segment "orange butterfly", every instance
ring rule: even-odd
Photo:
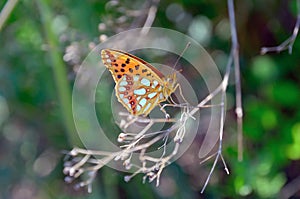
[[[105,49],[101,51],[102,61],[111,73],[114,80],[116,84],[115,89],[118,100],[132,115],[141,115],[146,116],[161,102],[166,101],[169,97],[176,89],[179,85],[176,81],[176,73],[174,73],[165,77],[160,71],[150,64],[143,60],[135,56],[125,52],[119,50]]]

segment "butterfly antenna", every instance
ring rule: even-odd
[[[178,63],[180,59],[183,55],[186,50],[190,47],[191,43],[189,42],[188,42],[184,49],[178,57],[175,63],[172,68],[173,68],[173,72],[174,71],[176,66]]]

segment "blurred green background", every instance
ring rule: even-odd
[[[93,185],[93,193],[89,194],[84,190],[74,190],[72,186],[64,183],[62,150],[70,150],[74,146],[80,146],[74,126],[71,113],[71,91],[78,67],[90,50],[106,38],[124,30],[143,26],[150,6],[158,3],[154,1],[130,1],[64,0],[60,1],[40,0],[19,0],[0,32],[0,199],[61,198],[210,198],[300,198],[300,106],[296,103],[300,102],[300,38],[295,41],[292,55],[287,52],[259,55],[261,46],[274,46],[288,38],[292,32],[296,19],[296,1],[278,0],[263,0],[235,1],[237,28],[240,45],[240,52],[242,79],[243,103],[245,113],[244,122],[244,162],[237,162],[236,126],[233,108],[234,90],[233,78],[228,89],[228,111],[225,129],[224,156],[231,172],[230,176],[225,174],[221,162],[217,167],[204,194],[199,194],[211,165],[211,161],[200,166],[197,157],[190,162],[189,151],[178,161],[164,169],[160,187],[156,188],[154,184],[142,184],[142,178],[140,174],[128,183],[123,182],[124,174],[106,167],[101,170]],[[159,3],[153,26],[173,29],[189,35],[202,44],[211,55],[221,71],[224,71],[231,45],[226,1],[212,0],[182,0],[172,1],[166,0]],[[7,1],[0,0],[1,10]],[[197,143],[190,150],[199,150]]]

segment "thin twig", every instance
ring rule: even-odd
[[[153,6],[152,4],[148,11],[147,18],[142,28],[141,33],[142,35],[146,35],[150,29],[148,28],[152,27],[152,25],[156,16],[157,11],[159,2],[161,0],[153,0]]]
[[[282,199],[286,199],[290,198],[300,190],[300,176],[298,176],[298,177],[294,179],[283,187],[279,194],[280,197],[278,197]]]
[[[280,52],[288,49],[289,54],[293,53],[292,52],[293,45],[296,39],[299,32],[300,22],[300,0],[297,0],[297,4],[298,12],[297,19],[292,35],[287,39],[279,45],[278,46],[270,47],[262,47],[260,52],[262,55],[271,52],[275,52],[279,53]]]
[[[222,106],[221,107],[220,125],[219,134],[219,145],[217,153],[214,155],[216,156],[212,167],[207,178],[206,179],[205,183],[201,191],[201,193],[203,193],[207,185],[215,168],[217,162],[222,152],[223,133],[223,129],[225,116],[225,105],[224,105]],[[221,88],[222,93],[221,100],[223,102],[225,101],[225,97],[226,91],[228,85],[228,81],[230,72],[230,67],[231,69],[233,58],[232,60],[233,54],[233,50],[232,48],[231,53],[229,59],[227,63],[226,70],[222,83],[219,88]],[[229,1],[231,0],[227,0]],[[215,89],[217,90],[219,89]]]
[[[237,33],[236,28],[235,17],[233,1],[231,0],[229,1],[228,2],[228,7],[230,20],[230,24],[232,39],[232,44],[234,61],[233,64],[234,64],[235,78],[236,101],[236,106],[235,111],[237,118],[237,130],[238,156],[238,160],[242,162],[243,156],[243,110],[242,105],[241,84],[240,74],[239,53],[239,47]]]
[[[12,11],[16,5],[18,1],[19,0],[8,0],[4,6],[0,13],[0,33],[2,29],[2,28]]]
[[[238,43],[236,30],[235,19],[234,15],[235,15],[233,3],[233,0],[229,0],[227,1],[228,5],[228,9],[231,28],[232,42],[231,52],[230,55],[229,59],[227,63],[226,70],[222,83],[219,88],[221,88],[221,102],[225,102],[226,91],[227,89],[231,66],[234,64],[235,68],[239,67],[238,47]],[[224,128],[225,114],[226,110],[225,109],[225,105],[223,105],[222,107],[221,105],[221,110],[219,136],[219,145],[213,165],[211,169],[203,187],[201,191],[202,194],[208,184],[208,183],[215,168],[217,161],[218,161],[220,157],[224,165],[226,173],[229,174],[229,171],[225,163],[222,153],[223,136]],[[241,104],[237,103],[237,108],[241,110]],[[240,83],[240,77],[238,77],[238,81],[236,78],[236,83]],[[236,71],[236,75],[240,76],[239,71]],[[242,98],[238,98],[240,101],[239,103],[241,103],[241,99]],[[240,89],[240,85],[239,84],[238,89]],[[239,118],[242,119],[242,117]],[[215,89],[218,90],[220,89]],[[242,115],[237,115],[240,116]],[[242,124],[241,122],[240,125]]]

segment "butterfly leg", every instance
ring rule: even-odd
[[[189,104],[187,100],[185,98],[183,94],[182,89],[180,85],[181,84],[177,84],[180,92],[181,97],[182,97],[185,102],[185,103]]]
[[[177,104],[173,99],[171,95],[170,95],[168,99],[167,99],[169,103],[176,104]]]
[[[178,105],[180,104],[176,103],[172,97],[172,96],[171,94],[167,100],[170,104]],[[176,86],[174,91],[177,89]]]
[[[159,103],[160,109],[165,115],[166,119],[170,119],[170,115],[168,114],[164,108],[166,106],[163,106],[160,104]]]
[[[186,104],[186,105],[190,104],[188,102],[183,95],[182,89],[179,83],[175,86],[174,91],[178,88],[180,93],[180,95]],[[173,103],[173,98],[172,101]],[[176,103],[175,102],[175,104],[176,104]]]

